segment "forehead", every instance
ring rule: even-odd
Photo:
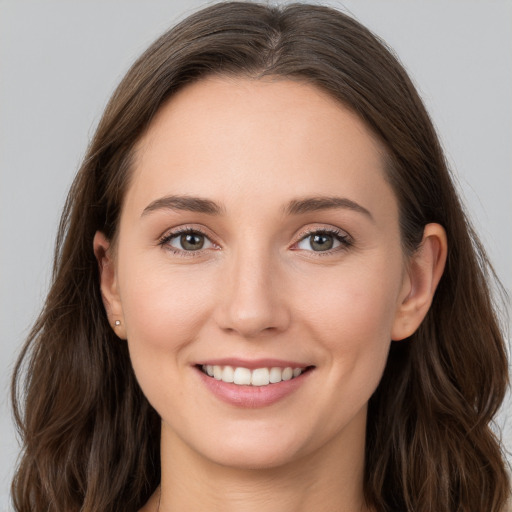
[[[315,86],[288,80],[254,80],[242,78],[212,77],[197,82],[182,89],[161,107],[147,131],[137,144],[133,179],[125,200],[140,210],[157,197],[176,193],[212,197],[221,202],[244,201],[257,198],[259,203],[282,203],[290,197],[337,194],[352,195],[354,200],[367,201],[371,192],[387,186],[388,200],[395,201],[385,179],[383,147],[356,114]]]

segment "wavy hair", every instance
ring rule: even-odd
[[[160,419],[140,390],[132,369],[126,344],[119,341],[108,324],[101,296],[92,240],[97,229],[111,239],[115,238],[122,201],[130,179],[132,149],[164,102],[180,88],[211,74],[243,76],[256,79],[267,76],[300,81],[316,86],[355,112],[386,147],[386,176],[398,199],[403,252],[412,253],[418,248],[425,224],[435,222],[445,227],[449,244],[447,264],[430,310],[419,329],[406,342],[392,342],[385,373],[369,404],[364,485],[366,502],[380,512],[503,512],[510,488],[500,444],[489,426],[504,396],[507,383],[506,350],[490,288],[495,277],[484,250],[468,222],[452,182],[438,138],[420,98],[402,66],[383,42],[351,17],[327,7],[299,4],[276,7],[244,2],[217,3],[194,14],[160,37],[131,67],[110,100],[67,198],[56,241],[52,284],[43,309],[22,350],[13,376],[12,399],[23,450],[12,487],[13,503],[17,512],[137,511],[160,483]]]

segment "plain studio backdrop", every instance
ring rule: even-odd
[[[8,492],[18,447],[11,418],[8,387],[15,356],[39,311],[48,287],[57,224],[67,191],[109,96],[134,59],[163,31],[206,3],[195,0],[150,0],[54,1],[0,0],[0,365],[0,511],[10,510]],[[512,284],[512,1],[464,1],[459,0],[399,1],[368,0],[329,3],[354,16],[384,39],[397,53],[417,86],[440,134],[449,162],[473,221],[488,251],[500,278],[510,293]],[[506,418],[511,405],[503,407],[498,423],[510,451],[512,447],[512,418]]]

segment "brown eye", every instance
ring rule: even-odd
[[[188,252],[197,251],[213,247],[212,243],[207,236],[197,231],[186,231],[168,236],[163,242],[175,249]]]
[[[184,250],[198,250],[203,248],[205,240],[203,235],[192,233],[188,233],[180,235],[180,241],[181,245]]]
[[[348,236],[341,232],[317,231],[307,235],[298,242],[297,247],[302,250],[317,252],[324,252],[344,246],[348,247],[351,244]]]
[[[315,235],[311,235],[311,239],[310,244],[312,249],[316,251],[324,251],[333,248],[334,244],[334,239],[333,235],[321,234],[317,234]]]

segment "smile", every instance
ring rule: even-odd
[[[269,406],[286,398],[305,386],[316,367],[295,361],[286,361],[270,358],[255,360],[247,360],[234,358],[198,362],[195,366],[197,374],[207,390],[220,400],[236,408],[251,409]]]
[[[301,375],[308,368],[277,367],[248,369],[244,367],[240,367],[213,365],[201,365],[200,368],[203,373],[217,380],[242,386],[266,386],[270,384],[276,384],[285,381],[291,380]]]

